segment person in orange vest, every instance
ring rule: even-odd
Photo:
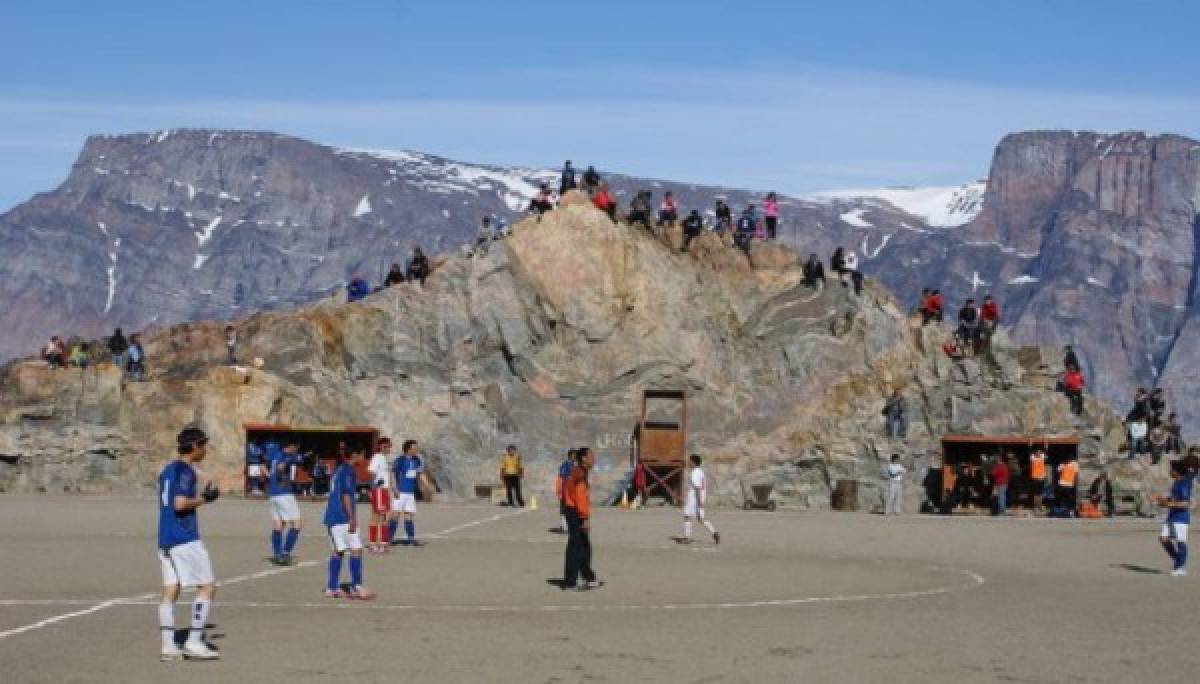
[[[1076,517],[1077,484],[1079,471],[1078,461],[1071,459],[1060,463],[1057,468],[1057,476],[1056,507],[1062,509],[1067,517]]]
[[[1031,499],[1031,504],[1035,513],[1043,511],[1043,501],[1046,495],[1047,474],[1046,463],[1046,453],[1040,449],[1036,449],[1030,454],[1029,479],[1029,488]]]
[[[597,588],[603,585],[596,577],[591,565],[590,524],[591,512],[588,476],[595,458],[588,447],[581,447],[578,454],[578,463],[569,476],[564,492],[564,499],[568,529],[568,539],[566,547],[564,576],[560,588],[585,591]],[[583,583],[577,582],[582,575]]]

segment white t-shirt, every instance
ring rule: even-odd
[[[372,473],[374,486],[391,489],[391,471],[387,456],[381,453],[376,453],[372,458],[367,469]]]
[[[888,479],[893,482],[902,482],[907,469],[902,465],[898,463],[888,463],[886,467],[886,474]]]
[[[688,498],[702,506],[705,502],[706,494],[705,490],[706,486],[705,475],[702,468],[696,467],[691,470],[689,478],[690,480],[690,485],[688,493]]]

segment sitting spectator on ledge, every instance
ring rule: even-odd
[[[65,347],[60,337],[56,336],[52,336],[49,342],[42,352],[42,357],[48,364],[52,368],[62,368],[66,366],[66,358]]]
[[[368,283],[356,273],[347,285],[347,301],[352,303],[360,300],[366,297],[370,291]]]

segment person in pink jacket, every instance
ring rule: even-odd
[[[777,226],[779,214],[779,206],[776,193],[771,191],[767,196],[763,203],[766,231],[766,238],[772,240],[776,239],[777,233]]]

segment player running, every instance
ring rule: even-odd
[[[298,445],[294,442],[289,442],[282,450],[275,453],[269,464],[268,493],[272,522],[271,543],[273,554],[271,562],[277,565],[289,565],[292,561],[291,555],[299,536],[301,527],[301,518],[294,492],[293,480],[295,468],[301,463],[298,451]]]
[[[323,522],[327,527],[333,549],[328,566],[328,582],[324,593],[327,598],[347,598],[371,601],[375,595],[363,585],[362,554],[363,547],[358,532],[355,498],[357,481],[353,464],[339,453],[337,466],[331,479],[331,487]],[[343,591],[339,583],[343,559],[348,551],[350,555],[349,560],[351,581],[349,591]],[[361,457],[357,452],[350,456],[350,460],[355,461]]]
[[[423,463],[418,452],[418,443],[414,440],[406,440],[402,446],[402,453],[394,462],[394,479],[396,492],[393,501],[393,514],[403,514],[405,539],[399,543],[411,546],[419,546],[423,544],[416,539],[414,517],[416,510],[416,496],[418,479],[423,470]]]
[[[371,520],[369,528],[369,551],[377,553],[389,552],[389,545],[395,533],[394,516],[392,502],[393,485],[390,460],[391,442],[389,438],[383,437],[378,442],[378,452],[374,454],[368,466],[372,479],[370,495],[371,509]]]
[[[185,427],[177,436],[178,458],[166,465],[158,477],[158,551],[164,586],[162,600],[158,607],[161,639],[161,661],[184,659],[217,660],[221,655],[205,642],[204,631],[215,594],[215,579],[208,553],[200,538],[197,510],[200,506],[217,500],[220,491],[210,481],[198,495],[196,473],[192,465],[205,460],[208,437],[197,427]],[[198,588],[192,604],[190,630],[182,649],[175,641],[174,608],[183,586]]]
[[[692,544],[692,518],[695,517],[712,535],[714,544],[720,544],[720,536],[713,524],[705,518],[704,507],[706,500],[706,478],[702,466],[702,460],[699,454],[692,453],[689,458],[692,467],[687,480],[685,498],[683,536],[677,541],[684,544]]]
[[[1173,481],[1169,496],[1158,497],[1158,504],[1168,510],[1160,531],[1160,542],[1174,563],[1171,576],[1185,576],[1188,551],[1187,546],[1188,527],[1190,522],[1190,511],[1193,476],[1184,461],[1171,461],[1170,466],[1170,474]]]

